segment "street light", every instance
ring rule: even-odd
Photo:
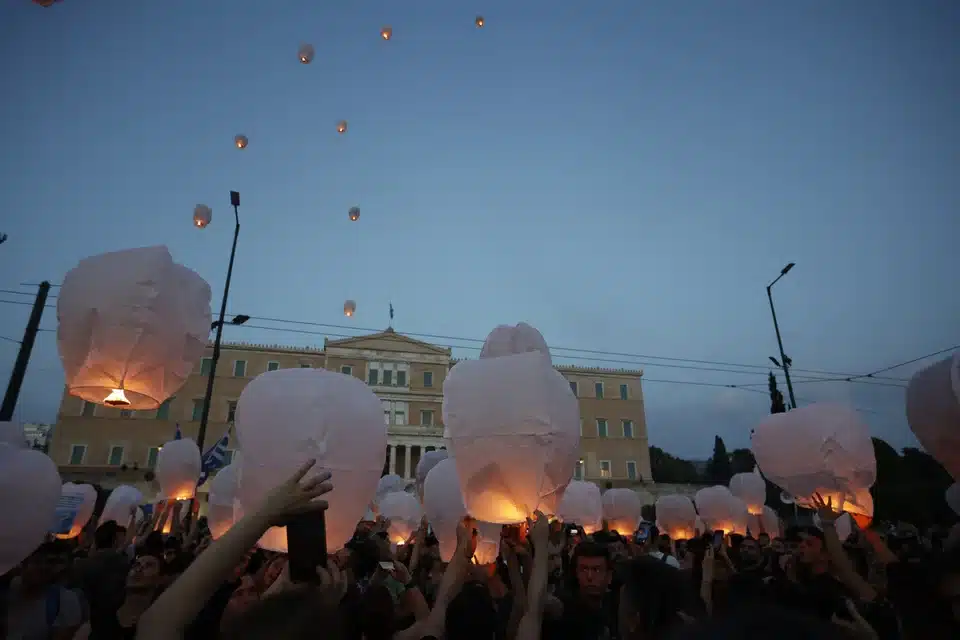
[[[225,322],[225,315],[240,226],[239,220],[238,209],[240,202],[240,192],[230,191],[230,197],[235,216],[235,226],[224,291],[222,298],[219,319],[211,324],[211,330],[216,329],[216,333],[208,378],[197,439],[198,447],[202,453],[209,415],[217,364],[219,360],[223,326]],[[229,324],[240,325],[249,320],[249,316],[243,315],[236,315]]]
[[[796,264],[791,262],[786,265],[781,271],[780,275],[769,284],[766,288],[769,303],[772,315],[781,358],[779,362],[771,356],[770,358],[784,373],[792,408],[796,408],[797,406],[789,371],[792,362],[785,354],[774,306],[772,298],[772,287],[777,282],[793,268]]]

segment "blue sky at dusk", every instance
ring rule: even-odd
[[[773,289],[786,350],[794,361],[798,401],[843,401],[861,409],[873,432],[898,447],[915,445],[904,418],[902,381],[816,382],[811,371],[864,374],[960,343],[960,251],[960,4],[954,0],[741,0],[572,2],[536,0],[301,2],[249,0],[67,0],[47,10],[23,0],[0,2],[0,159],[0,230],[10,237],[0,248],[0,290],[0,337],[20,340],[34,289],[20,283],[57,282],[85,255],[158,243],[209,281],[218,307],[233,232],[228,191],[241,191],[241,231],[229,311],[319,324],[300,325],[254,320],[250,324],[312,333],[229,327],[225,339],[300,345],[386,328],[391,301],[398,331],[456,347],[455,355],[476,357],[479,340],[497,324],[527,321],[541,329],[550,345],[620,354],[555,351],[556,360],[585,366],[642,367],[650,442],[685,457],[706,458],[716,432],[732,447],[747,445],[749,430],[767,410],[766,367],[778,350],[764,288],[788,261],[798,265]],[[24,421],[54,421],[63,383],[53,331],[39,336],[17,414]],[[16,343],[0,340],[0,382],[5,383],[16,354]],[[201,232],[190,224],[197,203],[213,207],[213,224]],[[306,41],[317,49],[313,64],[298,64],[297,48]],[[900,381],[933,359],[883,373]],[[345,298],[358,301],[354,319],[341,315]],[[656,357],[754,365],[750,368],[660,359]],[[47,308],[42,327],[55,329],[55,310]],[[231,143],[238,132],[250,137],[242,152]],[[389,43],[377,35],[384,24],[394,28]],[[360,206],[360,222],[349,223],[347,210]],[[345,136],[335,132],[340,119],[350,122]]]

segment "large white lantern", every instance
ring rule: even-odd
[[[727,487],[722,485],[716,485],[699,490],[696,494],[694,501],[700,517],[711,531],[721,530],[726,534],[732,533],[745,534],[749,523],[749,515],[746,504],[740,499],[733,495]]]
[[[751,515],[749,522],[750,533],[755,537],[762,533],[768,534],[772,538],[781,536],[779,515],[769,506],[764,506],[762,515]]]
[[[346,317],[351,317],[355,314],[356,308],[356,301],[349,299],[344,302],[343,312]]]
[[[318,462],[310,474],[326,470],[331,472],[334,489],[322,497],[330,504],[326,514],[326,531],[328,551],[336,551],[352,537],[357,523],[364,515],[382,473],[387,442],[387,431],[379,398],[358,378],[321,369],[291,368],[263,373],[248,384],[239,398],[235,422],[238,439],[244,455],[239,492],[241,502],[247,512],[262,500],[266,493],[285,480],[305,462],[312,459]],[[286,552],[286,528],[274,528],[260,542],[261,546]]]
[[[440,462],[448,458],[448,452],[444,449],[425,452],[420,458],[415,471],[417,490],[419,496],[423,499],[423,488],[425,480],[429,472]]]
[[[165,443],[158,453],[156,465],[156,477],[161,489],[161,497],[165,499],[182,500],[192,499],[195,495],[201,469],[201,455],[196,442],[189,438],[183,438]]]
[[[234,504],[238,493],[240,470],[240,461],[235,461],[220,470],[210,481],[207,516],[209,529],[214,539],[218,538],[231,528],[235,522]]]
[[[603,511],[602,500],[599,487],[594,483],[574,480],[570,483],[565,490],[558,508],[557,517],[565,523],[574,523],[581,526],[586,534],[590,535],[602,527]]]
[[[873,485],[876,475],[876,461],[869,430],[855,410],[843,406],[830,404],[812,404],[785,412],[768,415],[751,434],[751,447],[760,468],[767,478],[794,496],[800,506],[811,507],[814,493],[820,493],[825,500],[831,500],[834,509],[852,511],[863,510],[862,495]]]
[[[421,506],[417,497],[404,491],[388,493],[379,503],[379,511],[381,516],[388,519],[390,523],[388,533],[391,542],[395,544],[404,544],[415,532],[419,526],[422,514]]]
[[[642,511],[643,503],[639,495],[630,489],[624,488],[614,488],[604,492],[602,496],[602,513],[608,529],[624,536],[632,535],[637,529],[642,518]]]
[[[508,325],[499,325],[487,336],[481,350],[480,359],[531,352],[540,352],[550,359],[550,353],[546,342],[542,335],[537,329],[526,323],[522,322],[514,326]]]
[[[97,525],[112,521],[123,527],[128,526],[132,510],[143,501],[143,496],[140,490],[128,485],[122,485],[110,491]]]
[[[5,574],[32,553],[44,540],[55,518],[55,510],[61,495],[61,480],[55,464],[49,457],[38,451],[0,444],[0,513],[4,523],[0,527],[0,575]]]
[[[203,204],[199,204],[194,208],[193,221],[195,226],[202,229],[207,227],[212,220],[212,209],[208,206]]]
[[[63,539],[76,538],[87,524],[93,514],[97,499],[97,491],[91,484],[78,484],[67,482],[62,485],[58,511],[61,504],[70,511],[70,521],[69,530],[64,532],[56,531],[56,537]]]
[[[443,414],[452,455],[456,459],[460,485],[468,511],[478,520],[501,524],[521,523],[537,509],[548,515],[555,514],[563,491],[571,479],[578,459],[579,441],[579,406],[566,380],[552,367],[548,358],[540,351],[457,363],[449,373],[444,386]]]
[[[348,212],[348,216],[349,220],[354,222],[359,220],[360,214],[360,208],[356,206],[352,206]]]
[[[155,409],[180,389],[204,352],[210,328],[210,287],[199,275],[173,261],[166,247],[154,246],[102,254],[84,259],[64,277],[57,303],[58,345],[69,393],[90,402],[134,410]]]
[[[438,540],[441,560],[448,563],[456,550],[456,533],[458,524],[467,514],[461,493],[454,459],[448,458],[435,465],[428,473],[424,483],[424,511],[435,536]]]
[[[954,483],[949,487],[945,493],[945,500],[950,508],[958,515],[960,515],[960,483]]]
[[[675,540],[689,540],[695,537],[697,513],[693,503],[688,497],[676,494],[659,497],[656,503],[656,512],[658,528]]]
[[[404,492],[406,488],[406,480],[396,474],[386,474],[379,479],[373,499],[374,505],[378,505],[385,497],[391,493],[398,492]]]
[[[315,55],[315,51],[313,46],[309,44],[302,44],[298,51],[298,58],[302,64],[309,64],[313,60]]]
[[[733,475],[729,483],[729,488],[731,493],[742,500],[747,506],[748,510],[751,515],[762,515],[766,496],[766,484],[762,476],[755,469],[752,473],[740,473]]]
[[[916,373],[908,384],[906,398],[906,410],[909,426],[926,451],[945,467],[954,479],[960,481],[960,351],[952,356]]]

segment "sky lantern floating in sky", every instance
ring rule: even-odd
[[[212,210],[209,206],[202,204],[198,204],[194,210],[193,217],[194,225],[198,228],[206,228],[212,220]]]
[[[391,40],[393,31],[391,26],[384,26],[380,32],[381,38],[386,41]]]
[[[405,491],[394,491],[389,493],[381,499],[378,506],[379,510],[379,515],[389,520],[388,535],[391,543],[401,545],[406,543],[416,531],[419,525],[422,514],[421,505],[416,496]]]
[[[580,414],[577,402],[566,379],[553,368],[547,354],[536,351],[459,362],[451,370],[444,384],[443,416],[451,454],[456,459],[461,491],[469,514],[480,521],[502,524],[521,524],[538,509],[547,515],[555,514],[564,490],[571,479],[578,459]]]
[[[731,493],[745,502],[751,515],[762,515],[764,505],[766,498],[766,484],[763,478],[756,469],[752,472],[748,473],[739,473],[734,475],[729,482],[729,488]]]
[[[348,216],[351,221],[357,221],[360,216],[360,209],[356,206],[352,206],[348,212]]]
[[[210,287],[198,274],[174,262],[165,246],[155,246],[113,252],[86,258],[65,275],[57,302],[57,340],[68,392],[89,402],[131,410],[152,410],[180,390],[204,352],[211,324]]]
[[[349,299],[344,302],[343,312],[346,317],[351,317],[355,314],[356,308],[356,301]]]
[[[210,531],[215,540],[228,531],[236,521],[234,506],[238,490],[241,463],[236,457],[231,463],[223,468],[211,479],[209,488],[207,518]]]
[[[164,444],[157,455],[156,470],[156,477],[161,489],[161,494],[164,499],[173,500],[186,500],[194,498],[201,469],[201,454],[195,441],[189,438],[182,438],[170,441]]]
[[[91,484],[66,482],[62,485],[60,498],[75,502],[76,511],[68,532],[56,532],[56,537],[62,539],[69,539],[78,536],[82,530],[86,526],[93,514],[97,499],[97,491]]]
[[[380,400],[365,383],[357,378],[321,369],[291,368],[265,372],[252,380],[241,393],[236,410],[235,428],[243,455],[239,486],[240,501],[245,513],[260,504],[266,494],[283,481],[308,460],[316,460],[316,465],[308,474],[308,478],[323,471],[331,471],[334,489],[321,498],[330,504],[325,513],[327,546],[330,552],[337,551],[352,538],[357,522],[363,518],[381,476],[387,442],[387,429]],[[277,551],[287,551],[286,528],[274,526],[259,542],[260,546]]]
[[[586,534],[591,534],[600,529],[602,525],[603,513],[602,499],[599,487],[595,483],[573,480],[566,488],[557,510],[557,516],[563,523],[580,525]]]
[[[241,134],[237,134],[234,139],[234,143],[237,149],[245,149],[248,145],[249,140],[246,135]]]
[[[698,515],[692,501],[686,496],[675,494],[661,496],[656,502],[657,525],[661,532],[665,533],[675,540],[688,540],[695,538],[696,523]]]
[[[301,45],[298,51],[298,57],[299,61],[303,64],[309,64],[313,60],[315,55],[315,51],[313,46],[305,43]]]
[[[745,534],[749,523],[749,515],[746,504],[740,499],[733,495],[727,487],[721,484],[701,489],[696,493],[694,501],[699,515],[710,531],[722,530],[726,534],[732,533]]]
[[[526,323],[522,322],[514,326],[508,325],[500,325],[494,328],[485,340],[479,357],[482,359],[531,352],[538,352],[544,354],[549,361],[551,357],[549,349],[543,336],[537,329]]]
[[[485,22],[484,18],[481,16],[477,16],[475,19],[475,24],[477,28],[481,28],[484,26]]]
[[[57,505],[61,496],[61,479],[54,461],[42,452],[0,442],[0,513],[4,523],[0,527],[0,575],[5,574],[31,554],[44,540],[54,521]]]
[[[340,120],[337,125],[337,129],[338,133],[343,134],[347,131],[348,125],[347,121],[345,120]]]
[[[630,489],[624,488],[616,488],[605,491],[602,495],[602,507],[603,519],[606,523],[608,529],[624,536],[632,535],[637,529],[642,518],[643,503],[639,495]]]
[[[771,414],[765,417],[753,431],[751,437],[751,447],[758,465],[766,477],[794,497],[797,504],[807,508],[814,508],[814,495],[818,493],[837,511],[866,514],[868,506],[864,503],[876,478],[876,461],[869,429],[855,410],[841,405],[823,403],[803,406],[784,413]],[[868,509],[872,517],[872,502]]]
[[[908,384],[906,396],[906,412],[909,426],[925,450],[942,465],[954,480],[960,481],[960,351],[914,374]]]
[[[450,562],[456,548],[456,533],[458,524],[467,514],[460,489],[454,458],[448,458],[437,463],[428,473],[424,481],[423,500],[424,511],[430,526],[439,543],[440,558],[444,562]]]

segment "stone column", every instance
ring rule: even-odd
[[[404,479],[411,479],[413,476],[411,469],[411,457],[412,451],[410,445],[405,445],[405,458]]]
[[[389,473],[394,474],[396,473],[396,458],[397,456],[396,445],[390,445],[389,448],[390,453],[389,460]]]

